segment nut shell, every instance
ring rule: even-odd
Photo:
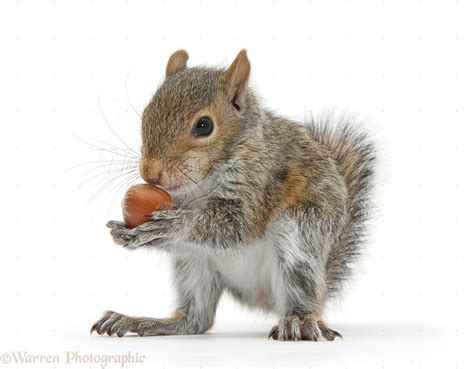
[[[171,196],[165,191],[149,184],[137,184],[139,185],[132,186],[126,193],[122,202],[122,209],[125,225],[129,228],[134,228],[141,224],[142,224],[151,220],[151,218],[145,216],[146,215],[165,208],[171,208],[172,204]]]

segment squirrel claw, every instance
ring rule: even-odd
[[[113,229],[116,228],[121,228],[125,227],[125,226],[124,222],[120,221],[115,221],[111,220],[106,223],[106,227]]]
[[[343,336],[338,332],[330,329],[321,329],[321,333],[324,338],[328,341],[333,341],[336,339],[334,338],[339,338],[342,340],[343,340]]]
[[[91,336],[94,331],[100,334],[99,331],[101,327],[114,313],[113,311],[106,311],[101,319],[100,319],[91,327],[90,332]]]
[[[268,337],[268,339],[272,338],[273,340],[277,340],[278,338],[278,326],[274,326],[270,331]]]
[[[322,336],[328,341],[332,341],[336,338],[341,338],[339,339],[343,340],[343,336],[338,332],[329,328],[328,327],[323,320],[319,320],[317,323]]]

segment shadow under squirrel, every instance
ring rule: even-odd
[[[228,69],[187,66],[188,54],[182,49],[171,55],[166,68],[166,77],[142,115],[142,156],[140,166],[141,175],[148,182],[163,187],[171,193],[176,208],[153,213],[151,221],[133,229],[126,228],[122,222],[112,221],[108,223],[115,242],[129,249],[150,248],[162,249],[171,255],[178,299],[176,311],[172,317],[162,319],[128,316],[108,310],[93,326],[91,332],[122,336],[131,331],[141,336],[199,334],[211,329],[220,297],[225,290],[243,304],[277,314],[281,319],[270,331],[269,337],[278,340],[317,340],[322,336],[329,341],[341,335],[324,324],[323,316],[327,301],[341,290],[341,284],[350,276],[351,266],[358,258],[365,231],[375,156],[372,142],[345,116],[321,116],[303,124],[278,116],[262,107],[248,84],[250,67],[246,51],[242,50]]]

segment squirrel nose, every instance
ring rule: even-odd
[[[156,173],[152,176],[149,176],[146,178],[145,179],[146,182],[153,185],[160,185],[160,181],[162,177],[162,174],[160,173]]]

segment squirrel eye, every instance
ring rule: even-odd
[[[195,126],[193,131],[193,135],[197,137],[202,137],[209,136],[213,130],[213,124],[212,120],[208,117],[203,117],[198,120],[198,121]]]

